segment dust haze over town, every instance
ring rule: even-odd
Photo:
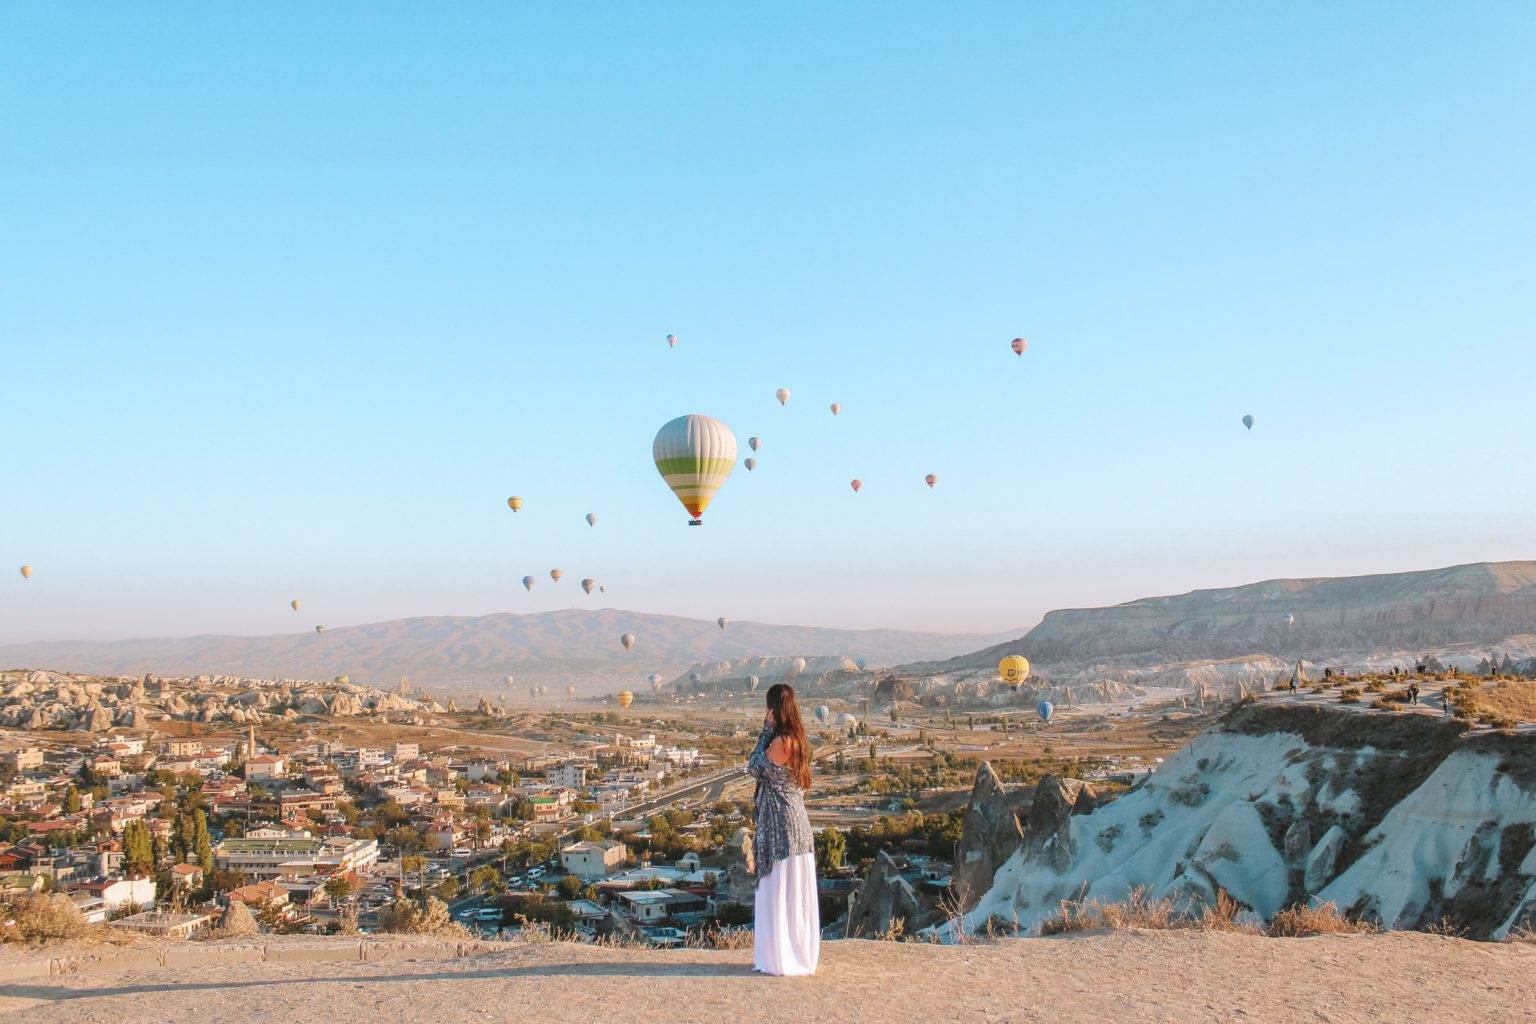
[[[1344,1020],[1366,1004],[1380,1020],[1518,1020],[1536,990],[1536,479],[1523,471],[1536,438],[1519,398],[1536,378],[1531,239],[1536,20],[1516,8],[1127,8],[1088,19],[1066,7],[700,11],[658,5],[592,14],[471,4],[449,10],[13,10],[0,37],[0,86],[15,129],[0,140],[0,184],[15,197],[0,250],[11,295],[0,411],[0,1005],[40,1021],[384,1018],[455,1019],[469,1005],[537,1020],[742,1020],[764,995],[757,956],[765,695],[789,683],[804,714],[821,967],[781,997],[784,1020]]]

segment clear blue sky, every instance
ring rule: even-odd
[[[1527,4],[1293,3],[688,5],[5,3],[0,14],[0,640],[289,630],[408,615],[597,606],[573,581],[599,577],[613,607],[818,624],[993,630],[1032,624],[1044,610],[1277,576],[1384,571],[1536,555],[1536,287],[1536,12]],[[681,412],[706,412],[766,441],[755,474],[739,468],[699,529],[692,529],[649,463],[655,428]],[[568,578],[525,595],[517,580],[557,565]]]

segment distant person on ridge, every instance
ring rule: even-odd
[[[793,687],[781,682],[771,687],[766,694],[767,711],[757,744],[747,763],[747,771],[757,778],[754,855],[757,879],[754,932],[754,970],[777,976],[812,975],[818,965],[820,928],[813,834],[804,804],[804,794],[811,784],[809,747]]]

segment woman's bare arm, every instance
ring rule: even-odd
[[[787,765],[790,760],[790,750],[787,738],[782,736],[774,739],[767,749],[766,753],[768,758],[778,765]]]

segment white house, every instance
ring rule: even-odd
[[[561,849],[560,854],[562,865],[566,871],[585,880],[604,878],[622,867],[629,855],[626,846],[620,842],[584,842],[572,843]]]

